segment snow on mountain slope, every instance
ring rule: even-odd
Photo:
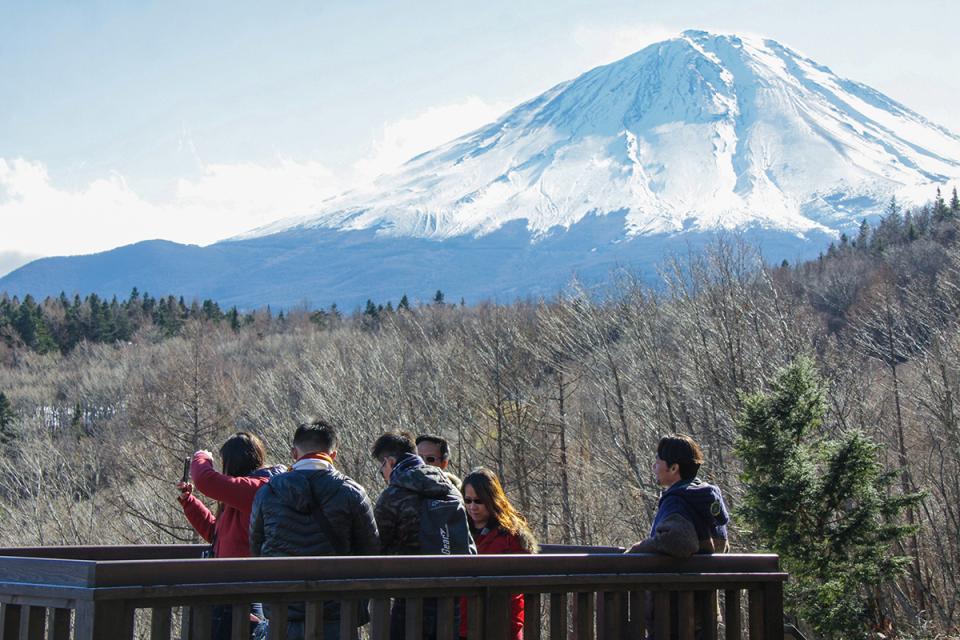
[[[837,77],[829,69],[773,41],[689,31],[613,63],[592,70],[509,111],[498,121],[415,158],[366,187],[323,202],[314,216],[280,221],[236,238],[259,237],[300,227],[351,230],[375,229],[379,235],[441,239],[465,235],[482,236],[522,218],[535,240],[555,228],[568,228],[587,215],[625,211],[625,231],[628,236],[752,227],[785,231],[799,235],[845,228],[864,215],[878,212],[894,193],[910,201],[919,193],[929,199],[932,186],[960,178],[960,138],[867,86]]]

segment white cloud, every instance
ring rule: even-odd
[[[353,167],[358,180],[371,179],[395,168],[415,156],[452,140],[477,128],[494,121],[514,104],[504,102],[490,104],[475,96],[471,96],[459,102],[431,107],[414,116],[386,123],[374,142],[371,153],[355,163]]]
[[[37,255],[28,254],[16,251],[0,251],[0,277],[1,277],[21,266],[41,256]]]
[[[316,209],[321,201],[339,192],[344,187],[334,173],[318,162],[298,162],[282,158],[270,167],[252,163],[207,165],[199,181],[180,179],[177,184],[177,201],[172,205],[179,209],[218,212],[208,220],[210,242],[275,220],[282,217],[305,214]]]
[[[573,41],[579,47],[588,67],[609,63],[620,59],[638,51],[651,44],[678,36],[682,29],[669,27],[659,23],[641,23],[632,25],[620,25],[613,27],[591,26],[583,25],[574,30]]]
[[[136,192],[121,173],[111,173],[77,189],[63,189],[52,182],[44,163],[21,158],[0,160],[0,247],[1,266],[41,256],[85,254],[97,252],[148,239],[161,239],[204,245],[239,234],[283,218],[307,215],[319,209],[323,200],[369,180],[417,155],[496,119],[512,104],[489,104],[474,96],[455,103],[431,107],[416,115],[384,124],[369,154],[340,175],[319,162],[278,159],[270,163],[204,164],[197,179],[174,178],[173,196],[166,202],[152,202]],[[191,144],[186,134],[180,144]]]
[[[338,192],[343,187],[329,170],[317,163],[280,160],[267,166],[254,164],[208,165],[196,181],[181,179],[176,182],[176,195],[171,201],[160,204],[148,202],[131,189],[122,175],[116,173],[96,180],[79,190],[64,190],[52,184],[44,164],[21,159],[7,160],[0,158],[0,223],[5,232],[0,238],[0,251],[34,255],[67,255],[96,252],[143,240],[159,238],[194,244],[207,244],[284,216],[309,212],[323,199]]]

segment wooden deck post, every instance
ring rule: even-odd
[[[133,638],[134,618],[134,610],[121,601],[117,602],[106,602],[89,601],[78,603],[75,621],[75,640],[129,640]]]
[[[780,582],[769,582],[764,585],[763,592],[765,637],[770,640],[784,640],[783,600],[783,584]]]
[[[485,640],[507,640],[510,636],[510,605],[511,601],[510,594],[498,589],[488,589],[484,605],[485,619]]]
[[[0,610],[0,640],[18,640],[19,636],[20,626],[21,607],[18,605],[6,604],[2,604]]]
[[[51,610],[48,635],[51,640],[69,640],[70,636],[71,610],[66,608],[55,608]]]

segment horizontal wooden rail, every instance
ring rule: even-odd
[[[717,638],[720,618],[725,618],[727,638],[741,638],[733,632],[742,628],[752,637],[779,640],[782,636],[782,583],[786,578],[775,555],[747,554],[703,555],[681,561],[660,555],[609,553],[566,553],[568,546],[542,555],[317,557],[228,559],[199,559],[196,544],[166,547],[66,547],[0,550],[0,639],[132,639],[137,629],[155,639],[208,638],[214,624],[227,624],[235,638],[249,638],[249,602],[263,602],[269,610],[271,638],[285,639],[289,623],[303,625],[308,637],[353,638],[355,625],[365,621],[369,638],[388,640],[399,624],[408,631],[407,638],[419,637],[427,626],[451,640],[459,635],[460,600],[467,602],[465,627],[471,639],[503,640],[512,636],[510,614],[513,594],[524,594],[525,639],[591,640],[642,638],[649,629],[659,638]]]

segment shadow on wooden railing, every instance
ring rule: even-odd
[[[338,557],[229,559],[198,559],[202,545],[161,545],[116,547],[57,547],[0,549],[0,631],[2,640],[67,639],[125,640],[136,637],[209,639],[213,605],[233,604],[233,638],[248,638],[248,602],[271,604],[270,638],[286,638],[286,603],[305,602],[306,638],[322,638],[324,601],[341,602],[342,620],[350,620],[362,601],[369,601],[370,622],[361,630],[361,637],[382,640],[390,638],[390,598],[405,598],[407,639],[422,636],[423,598],[436,598],[438,638],[455,638],[456,602],[467,598],[469,639],[505,640],[510,637],[509,605],[511,594],[525,593],[525,640],[611,640],[644,638],[651,620],[656,639],[728,638],[783,639],[783,582],[786,578],[775,555],[728,554],[679,560],[648,554],[622,555],[617,547],[566,547],[545,545],[541,555]],[[342,625],[340,639],[354,638],[351,625]]]

